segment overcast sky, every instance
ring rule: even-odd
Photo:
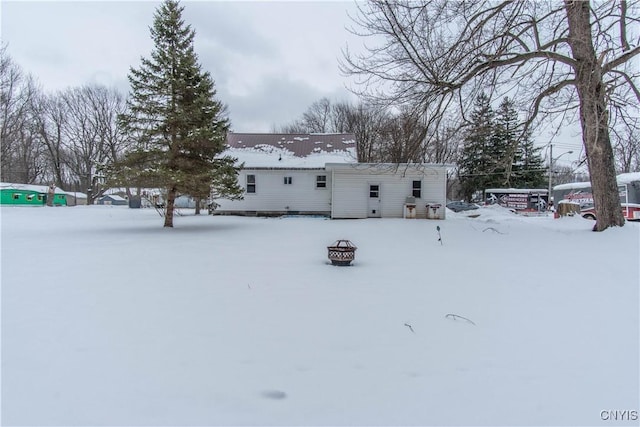
[[[355,14],[356,6],[353,1],[281,2],[183,1],[185,22],[196,30],[195,48],[203,68],[211,73],[216,82],[219,99],[228,105],[233,130],[239,132],[270,132],[273,126],[286,124],[299,117],[311,103],[323,97],[335,101],[355,98],[345,89],[349,81],[339,72],[338,63],[343,48],[356,49],[363,42],[346,30],[351,21],[346,13]],[[117,88],[123,93],[129,92],[127,77],[130,66],[139,67],[141,57],[149,57],[153,47],[149,31],[159,1],[9,1],[1,0],[2,42],[8,44],[8,53],[24,70],[37,78],[44,90],[48,92],[91,83],[98,83]]]

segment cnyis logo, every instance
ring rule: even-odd
[[[600,410],[600,416],[601,420],[606,421],[635,421],[639,419],[638,412],[637,410]]]

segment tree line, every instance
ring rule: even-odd
[[[66,190],[86,192],[92,201],[101,194],[102,168],[118,160],[130,146],[132,141],[117,123],[118,115],[125,111],[126,105],[124,96],[113,89],[98,85],[86,85],[48,94],[43,92],[33,77],[27,74],[8,55],[6,45],[0,49],[0,106],[1,110],[0,133],[2,140],[2,152],[0,169],[1,181],[32,184],[53,184]]]
[[[430,128],[420,113],[404,107],[398,111],[362,102],[355,104],[343,101],[333,103],[327,98],[322,98],[314,103],[297,119],[288,124],[273,127],[273,131],[279,133],[353,133],[355,136],[358,162],[409,163],[450,163],[456,161],[457,141],[454,137],[455,129],[444,125],[436,129]]]

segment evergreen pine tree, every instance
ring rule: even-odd
[[[506,96],[501,103],[497,112],[495,124],[492,150],[495,166],[490,177],[491,184],[490,187],[501,188],[517,187],[516,181],[514,175],[513,167],[518,153],[520,126],[518,119],[518,113],[515,108],[513,101]]]
[[[464,137],[463,146],[458,166],[458,175],[462,194],[465,200],[472,200],[474,193],[484,190],[489,183],[488,171],[493,168],[494,162],[491,151],[494,134],[494,113],[487,95],[482,92],[475,101],[475,108],[470,117],[471,123]]]
[[[232,199],[242,197],[242,188],[238,186],[236,159],[220,156],[223,150],[229,125],[223,104],[215,98],[216,92],[214,82],[209,73],[201,70],[193,45],[195,33],[182,19],[183,8],[176,0],[165,0],[156,11],[153,25],[150,30],[154,48],[149,59],[142,58],[140,68],[130,68],[129,79],[131,86],[128,114],[121,116],[121,122],[137,142],[135,148],[125,156],[123,161],[115,165],[114,174],[118,181],[137,186],[163,187],[167,189],[166,209],[164,227],[173,227],[174,199],[180,192],[198,198],[208,197],[214,184],[221,187],[214,189],[217,194]]]
[[[541,154],[542,148],[535,146],[530,134],[527,134],[522,137],[521,141],[518,145],[513,168],[513,186],[519,188],[526,188],[530,189],[545,188],[547,181],[545,164]]]

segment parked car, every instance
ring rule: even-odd
[[[455,212],[459,212],[478,209],[480,207],[479,206],[473,203],[469,203],[462,201],[455,201],[447,204],[446,207],[451,210]]]

